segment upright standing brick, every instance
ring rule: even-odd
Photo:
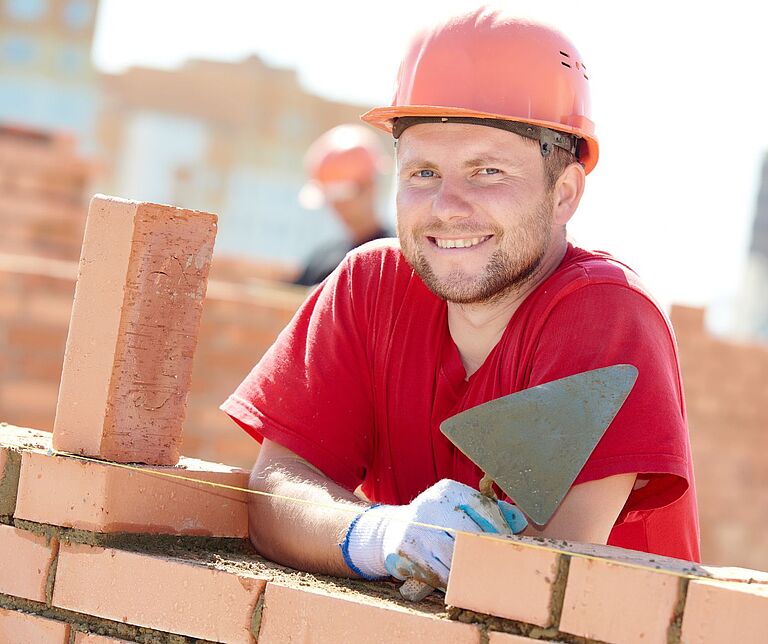
[[[53,444],[56,449],[118,461],[170,465],[177,463],[194,352],[216,229],[216,215],[149,203],[132,202],[98,195],[91,202],[83,246],[56,413]]]

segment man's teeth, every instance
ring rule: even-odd
[[[487,240],[491,236],[487,235],[487,236],[463,239],[445,239],[435,238],[436,245],[440,248],[468,248],[479,244]]]

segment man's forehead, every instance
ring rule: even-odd
[[[511,132],[480,125],[452,123],[426,123],[409,127],[400,137],[397,142],[397,157],[401,164],[409,163],[420,159],[435,161],[449,153],[452,159],[464,163],[471,161],[518,163],[530,161],[530,157],[537,156],[538,148],[523,137]]]

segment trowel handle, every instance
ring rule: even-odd
[[[433,587],[426,583],[413,578],[408,578],[401,586],[399,590],[403,598],[409,601],[416,602],[420,601],[426,598],[434,589]]]

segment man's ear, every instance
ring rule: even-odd
[[[553,208],[554,224],[565,226],[576,211],[585,188],[585,172],[583,166],[575,161],[565,168],[556,182],[553,192]]]

